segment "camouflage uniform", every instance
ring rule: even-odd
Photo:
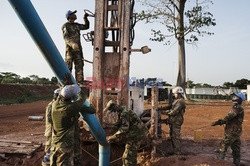
[[[217,157],[224,160],[226,152],[229,146],[231,146],[233,158],[233,163],[236,165],[240,165],[240,150],[241,142],[240,137],[242,133],[242,125],[244,117],[244,110],[241,105],[237,104],[232,107],[231,111],[229,111],[228,115],[223,118],[224,119],[219,119],[218,121],[214,122],[214,125],[220,124],[219,125],[225,124],[226,125],[224,131],[225,131],[224,135],[224,139],[222,140],[220,144],[220,148],[218,151],[218,155]]]
[[[141,120],[138,117],[133,111],[125,109],[127,108],[125,107],[121,107],[119,112],[118,115],[118,121],[116,124],[119,128],[117,132],[109,138],[112,140],[117,141],[119,141],[125,139],[126,144],[125,149],[125,150],[122,157],[123,165],[124,166],[136,166],[137,162],[137,152],[141,142],[148,132],[148,130]]]
[[[50,165],[55,166],[59,165],[68,166],[74,165],[74,159],[75,132],[75,127],[77,119],[79,112],[95,113],[95,111],[93,107],[87,107],[83,105],[85,99],[82,94],[80,94],[77,101],[73,102],[69,101],[64,101],[61,96],[58,97],[56,101],[52,104],[52,110],[53,132],[52,143],[50,161]]]
[[[51,115],[52,109],[52,104],[54,101],[54,100],[52,101],[48,104],[46,108],[45,119],[45,132],[44,136],[46,137],[45,149],[45,153],[50,153],[51,144],[52,138],[52,119]]]
[[[75,73],[76,81],[79,83],[83,83],[84,78],[83,71],[83,67],[84,65],[82,48],[80,38],[80,31],[83,30],[89,29],[89,23],[88,19],[84,17],[85,24],[73,23],[69,22],[69,21],[65,23],[62,27],[63,35],[66,45],[65,61],[71,73],[72,71],[73,62],[74,62],[75,68]],[[75,43],[78,45],[79,49],[80,50],[75,51],[74,49],[73,51],[72,44]]]
[[[169,113],[168,112],[169,117],[169,121],[170,135],[171,141],[173,148],[175,154],[180,154],[181,152],[181,144],[180,137],[181,125],[183,124],[184,118],[184,114],[186,106],[185,102],[183,98],[178,98],[180,99],[175,99],[171,106],[171,109]]]
[[[74,142],[74,165],[77,166],[81,166],[81,161],[80,163],[81,157],[80,159],[81,154],[80,143],[80,131],[78,123],[78,118],[79,120],[80,115],[78,114],[75,119],[76,119],[75,123],[74,124],[75,128],[74,139],[75,144]]]

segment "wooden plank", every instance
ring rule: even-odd
[[[3,139],[5,140],[1,139],[0,138],[0,142],[4,142],[17,143],[30,144],[34,143],[30,141],[21,141],[13,140],[9,140]]]
[[[21,154],[32,155],[37,149],[41,147],[41,144],[33,143],[26,143],[29,141],[21,141],[25,143],[21,143],[17,141],[7,140],[9,142],[3,142],[3,140],[1,140],[0,143],[0,154]],[[18,143],[15,143],[16,142]]]

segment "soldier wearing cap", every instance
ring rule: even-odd
[[[52,104],[57,98],[60,92],[60,91],[59,87],[58,89],[54,90],[53,100],[47,105],[45,115],[45,132],[44,136],[46,137],[45,148],[45,155],[42,162],[42,165],[49,165],[50,161],[49,158],[50,160],[50,152],[52,137],[52,119],[51,115],[52,109]]]
[[[81,92],[80,87],[76,84],[71,85],[67,85],[63,87],[56,101],[52,105],[52,112],[53,132],[52,143],[50,161],[50,165],[54,166],[61,165],[65,165],[69,166],[76,165],[74,162],[74,157],[75,153],[74,149],[75,141],[75,127],[77,119],[79,112],[84,113],[95,113],[95,109],[91,105],[86,107],[85,102],[85,98]],[[78,98],[75,102],[74,100],[78,94]]]
[[[244,118],[244,110],[242,106],[242,102],[246,99],[244,94],[243,93],[239,93],[235,94],[236,93],[232,94],[232,98],[233,106],[227,115],[223,118],[216,121],[212,123],[212,126],[221,125],[225,124],[224,133],[224,137],[220,144],[220,148],[216,151],[217,153],[217,158],[222,159],[224,159],[226,153],[229,146],[231,146],[233,157],[233,162],[236,166],[240,166],[240,160],[241,156],[240,153],[241,147],[241,142],[240,137],[242,133],[242,125]]]
[[[142,140],[145,139],[148,132],[148,130],[141,120],[139,118],[133,111],[129,110],[125,107],[120,106],[113,101],[111,101],[113,100],[109,101],[104,111],[115,112],[119,113],[118,114],[118,120],[116,124],[118,128],[118,130],[114,135],[107,137],[108,142],[110,143],[122,141],[125,141],[126,145],[125,150],[122,157],[123,166],[135,166],[137,162],[137,152],[139,147]]]
[[[66,12],[66,19],[68,20],[62,27],[63,36],[65,41],[66,47],[65,60],[68,67],[71,72],[72,72],[72,67],[74,62],[75,68],[75,76],[76,80],[79,84],[83,84],[84,78],[83,67],[84,65],[82,48],[80,38],[80,31],[89,29],[89,25],[88,14],[86,13],[85,12],[84,19],[85,24],[81,24],[74,22],[77,18],[76,14],[74,14],[78,11],[72,11],[70,10]]]

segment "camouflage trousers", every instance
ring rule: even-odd
[[[74,138],[75,136],[74,141],[74,156],[73,161],[74,159],[74,165],[77,166],[81,166],[81,151],[80,147],[81,149],[80,145],[81,147],[80,142],[80,130],[78,124],[78,120],[76,125],[75,123],[75,127]]]
[[[83,59],[83,55],[82,51],[66,51],[65,60],[66,63],[70,71],[71,72],[72,72],[73,62],[75,66],[75,77],[77,82],[83,84],[84,78],[83,69],[84,63]]]
[[[45,153],[50,153],[51,145],[52,140],[52,136],[48,136],[46,137],[45,148]]]
[[[74,154],[73,149],[73,147],[52,147],[51,149],[50,162],[50,166],[72,166],[74,165],[73,158]]]
[[[233,163],[238,166],[239,164],[240,166],[240,159],[241,157],[240,153],[241,147],[240,148],[241,144],[240,136],[233,135],[229,134],[225,134],[224,139],[221,141],[220,146],[219,153],[217,157],[221,159],[224,159],[225,157],[225,155],[229,146],[231,146],[233,158]]]
[[[180,154],[181,152],[181,142],[180,137],[181,125],[177,124],[169,124],[170,132],[170,136],[173,149],[173,152],[176,154]]]
[[[52,138],[52,125],[50,123],[46,123],[45,129],[45,133],[44,136],[46,137],[45,148],[45,153],[50,153]]]
[[[137,164],[137,157],[138,149],[140,145],[140,141],[135,141],[131,142],[127,142],[125,148],[125,150],[122,157],[123,166],[136,166]]]

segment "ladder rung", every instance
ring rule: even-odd
[[[105,52],[104,55],[107,56],[112,56],[110,55],[119,56],[120,54],[121,53],[114,52]]]
[[[105,46],[119,46],[120,45],[120,41],[113,41],[105,40]]]
[[[104,92],[107,94],[117,94],[122,91],[119,90],[105,90]]]
[[[105,30],[119,30],[121,28],[117,27],[104,27]]]
[[[108,6],[107,10],[110,11],[118,11],[118,5],[108,5]]]

